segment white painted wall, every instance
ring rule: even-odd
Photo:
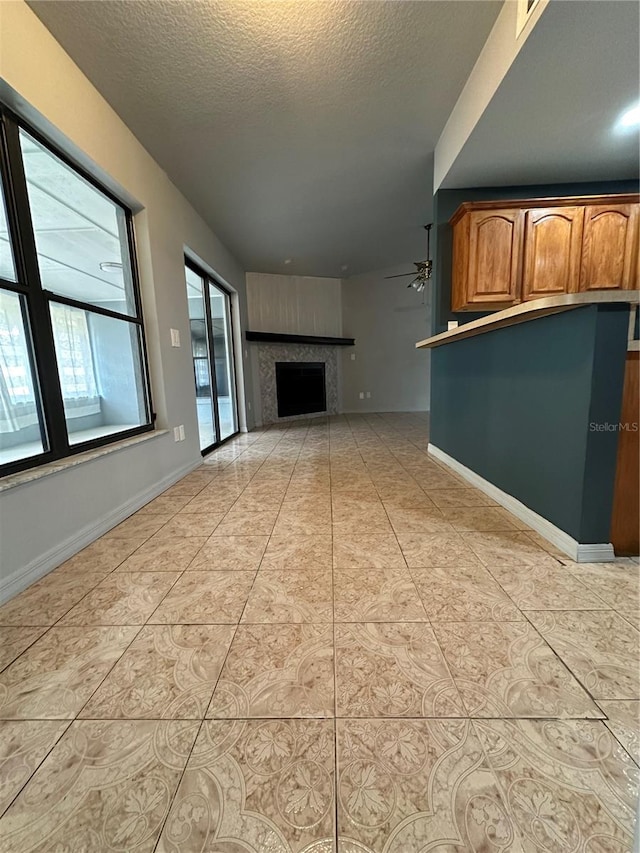
[[[0,497],[0,593],[17,591],[113,524],[123,507],[133,508],[200,461],[183,260],[185,248],[207,268],[216,272],[233,291],[238,334],[246,323],[246,283],[242,268],[23,1],[0,2],[0,96],[133,207],[154,408],[161,428],[185,424],[187,440],[177,444],[169,434],[2,493]],[[252,425],[251,416],[246,419],[244,401],[252,398],[250,370],[244,370],[241,335],[236,335],[242,425]],[[182,348],[170,348],[169,328],[180,329]]]
[[[343,280],[342,295],[344,337],[355,337],[355,347],[341,349],[342,367],[342,412],[425,411],[429,408],[429,352],[415,349],[415,343],[429,336],[431,327],[430,285],[421,295],[406,285],[412,279],[397,279],[385,280],[385,276],[405,273],[407,266],[368,273]],[[371,393],[371,397],[360,400],[359,391]],[[355,353],[355,361],[350,357]]]
[[[252,273],[247,273],[248,320],[250,330],[257,331],[309,335],[342,336],[341,280],[336,278]]]

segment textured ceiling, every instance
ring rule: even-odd
[[[445,2],[357,2],[334,0],[190,2],[108,0],[72,2],[31,0],[32,9],[248,270],[316,275],[347,275],[422,258],[424,235],[421,226],[431,215],[432,162],[434,146],[500,9],[500,2],[449,0]]]
[[[617,0],[585,0],[566,2],[553,1],[546,9],[472,132],[442,185],[446,187],[458,187],[611,180],[637,178],[639,173],[640,138],[637,127],[623,131],[616,125],[622,113],[638,102],[640,58],[640,3]]]

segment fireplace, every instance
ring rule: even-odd
[[[337,415],[339,395],[338,366],[338,345],[325,345],[271,342],[257,342],[250,345],[256,357],[254,364],[256,369],[255,382],[260,389],[259,408],[256,412],[256,423],[263,425],[308,418],[320,414]],[[324,382],[325,406],[314,411],[305,411],[295,415],[283,416],[279,413],[279,391],[276,370],[278,364],[297,366],[324,366]]]
[[[321,412],[327,411],[326,391],[325,362],[305,362],[275,362],[277,405],[278,418]]]

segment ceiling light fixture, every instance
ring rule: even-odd
[[[640,104],[636,104],[636,105],[626,110],[620,117],[616,124],[616,128],[621,131],[628,131],[640,127]]]
[[[114,273],[122,271],[123,267],[122,263],[120,262],[106,261],[108,262],[101,262],[99,265],[100,270],[104,272]]]

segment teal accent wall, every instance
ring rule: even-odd
[[[582,543],[609,542],[618,430],[592,429],[589,424],[617,424],[620,416],[629,310],[627,306],[589,306],[504,328],[432,349],[431,442],[449,455],[518,500]]]

